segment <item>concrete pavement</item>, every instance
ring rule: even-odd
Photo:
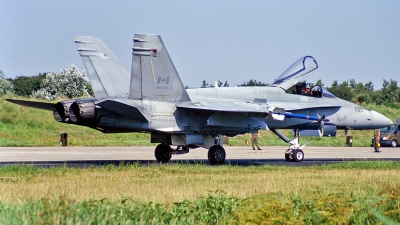
[[[64,163],[77,165],[81,164],[94,165],[102,164],[117,163],[122,161],[126,162],[155,163],[154,150],[154,146],[104,147],[69,147],[0,147],[0,165],[13,164],[59,165]],[[300,163],[286,162],[284,156],[285,146],[262,146],[262,151],[253,151],[250,146],[224,146],[226,153],[226,162],[243,165],[261,164],[296,165],[316,165],[347,161],[362,160],[381,160],[400,161],[400,148],[381,148],[381,153],[376,153],[372,147],[307,147],[304,149],[305,157],[304,161]],[[199,162],[208,163],[207,156],[208,149],[199,148],[197,149],[191,149],[188,154],[176,155],[172,156],[171,162]]]

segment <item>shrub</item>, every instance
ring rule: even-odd
[[[0,70],[0,96],[3,95],[7,94],[12,92],[14,87],[13,88],[13,84],[8,80],[6,78],[2,70]]]
[[[70,99],[82,96],[89,96],[88,91],[88,82],[85,77],[86,71],[80,72],[76,66],[72,65],[70,69],[62,69],[60,73],[48,73],[43,81],[43,88],[37,91],[32,92],[32,96],[42,98],[48,100],[52,100],[58,98],[66,97]]]

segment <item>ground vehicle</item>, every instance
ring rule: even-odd
[[[400,118],[396,120],[396,121],[394,124],[380,130],[380,142],[381,146],[387,146],[396,147],[399,145],[400,139]]]

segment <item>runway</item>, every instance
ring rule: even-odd
[[[157,163],[154,156],[154,150],[155,146],[130,146],[128,147],[0,147],[0,166],[14,164],[35,165],[45,167],[60,166],[65,165],[71,167],[85,167],[103,165],[126,163],[138,163],[142,165],[148,165]],[[400,161],[400,148],[381,148],[381,153],[376,153],[372,147],[308,147],[304,148],[305,158],[301,163],[286,162],[284,156],[285,146],[262,146],[262,151],[254,151],[248,146],[224,146],[226,153],[226,159],[225,164],[240,165],[262,165],[266,164],[275,165],[300,166],[318,165],[351,161],[361,161],[365,160],[384,161]],[[189,154],[173,155],[170,163],[187,163],[189,164],[198,163],[209,165],[207,158],[207,149],[200,148],[190,150]]]

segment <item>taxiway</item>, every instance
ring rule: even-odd
[[[151,164],[156,163],[154,155],[154,146],[131,146],[127,147],[0,147],[0,166],[12,164],[30,164],[48,167],[62,165],[82,167],[97,165],[118,164],[122,162],[129,163]],[[376,153],[372,147],[308,147],[304,149],[305,157],[302,163],[286,162],[284,158],[285,146],[263,146],[261,151],[253,151],[250,146],[224,146],[227,154],[225,163],[241,165],[261,165],[265,164],[278,165],[298,166],[317,165],[350,161],[374,160],[375,161],[395,161],[400,162],[400,148],[381,148],[381,153]],[[208,165],[207,155],[208,149],[199,148],[190,150],[189,154],[173,155],[170,163],[202,163]]]

